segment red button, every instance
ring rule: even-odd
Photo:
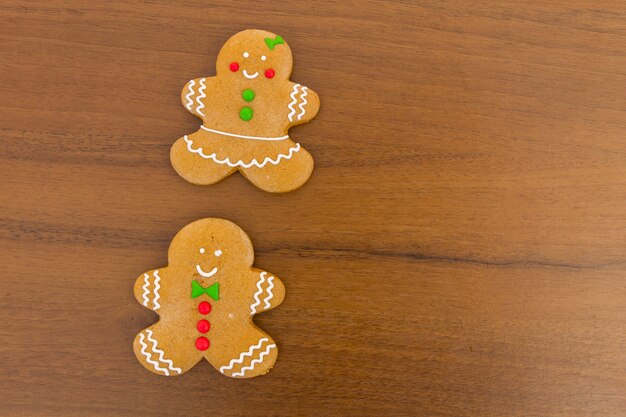
[[[270,68],[265,71],[265,74],[266,78],[270,79],[274,77],[275,76],[275,72],[274,70]]]
[[[210,313],[211,309],[211,304],[205,300],[198,305],[198,310],[200,313],[205,315]]]
[[[206,320],[203,319],[203,320],[198,321],[197,326],[197,330],[202,333],[206,333],[209,331],[210,327],[210,323]]]
[[[204,351],[208,349],[210,345],[210,344],[209,340],[205,337],[198,337],[195,343],[197,349],[201,351]]]
[[[239,67],[239,64],[236,62],[232,62],[229,67],[232,72],[234,72],[238,71]]]

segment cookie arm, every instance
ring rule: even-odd
[[[269,310],[276,307],[281,304],[285,296],[285,289],[284,285],[280,279],[265,270],[253,269],[251,278],[255,281],[254,293],[250,297],[250,314],[253,315]]]
[[[164,268],[160,269],[152,270],[145,273],[138,277],[134,286],[134,294],[137,301],[145,307],[156,312],[158,311],[161,306],[161,296],[160,292],[162,285],[162,275]]]
[[[181,93],[181,100],[186,109],[193,114],[201,118],[205,116],[206,112],[206,109],[204,101],[207,95],[207,87],[212,77],[208,78],[199,78],[191,80],[186,84]]]
[[[307,122],[313,119],[319,110],[320,104],[319,97],[316,92],[308,87],[297,84],[293,84],[291,87],[288,99],[287,112],[288,121],[291,126]]]

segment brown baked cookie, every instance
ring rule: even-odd
[[[293,64],[291,50],[283,38],[273,33],[261,30],[246,30],[233,35],[221,49],[217,59],[216,76],[193,79],[184,88],[181,95],[183,104],[188,111],[201,118],[203,123],[198,131],[180,138],[172,147],[170,156],[173,167],[183,178],[192,183],[202,185],[214,184],[237,170],[259,188],[271,192],[287,192],[298,188],[306,182],[313,170],[313,158],[299,143],[295,143],[287,134],[289,127],[310,121],[318,112],[320,103],[317,94],[309,88],[289,81]]]
[[[284,299],[285,289],[281,281],[271,273],[252,267],[254,255],[252,244],[245,232],[232,222],[215,218],[206,218],[187,225],[174,237],[168,252],[168,266],[146,272],[136,280],[134,294],[139,303],[159,314],[161,320],[138,333],[134,341],[134,351],[139,361],[149,370],[160,375],[172,376],[184,373],[204,358],[224,375],[237,378],[249,378],[267,373],[276,361],[278,351],[274,340],[253,323],[253,316],[278,306]]]

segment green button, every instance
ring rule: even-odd
[[[255,94],[253,90],[249,89],[245,89],[242,93],[242,96],[245,101],[251,101],[255,98]]]
[[[253,116],[253,110],[249,107],[243,107],[240,111],[240,118],[245,121],[249,121]]]

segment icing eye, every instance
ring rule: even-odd
[[[250,57],[249,56],[249,54],[247,51],[243,53],[243,57],[246,58]]]
[[[266,78],[270,79],[274,77],[275,76],[275,72],[274,70],[270,68],[265,71],[265,74]]]
[[[214,252],[215,256],[219,257],[220,256],[222,255],[222,251],[218,249],[219,250],[217,250]]]
[[[200,248],[199,251],[202,255],[203,254],[205,253],[205,248]]]
[[[232,72],[234,72],[238,71],[239,67],[239,64],[236,62],[232,62],[229,67]]]
[[[261,60],[264,61],[266,61],[267,58],[264,54],[262,57],[261,55]]]

